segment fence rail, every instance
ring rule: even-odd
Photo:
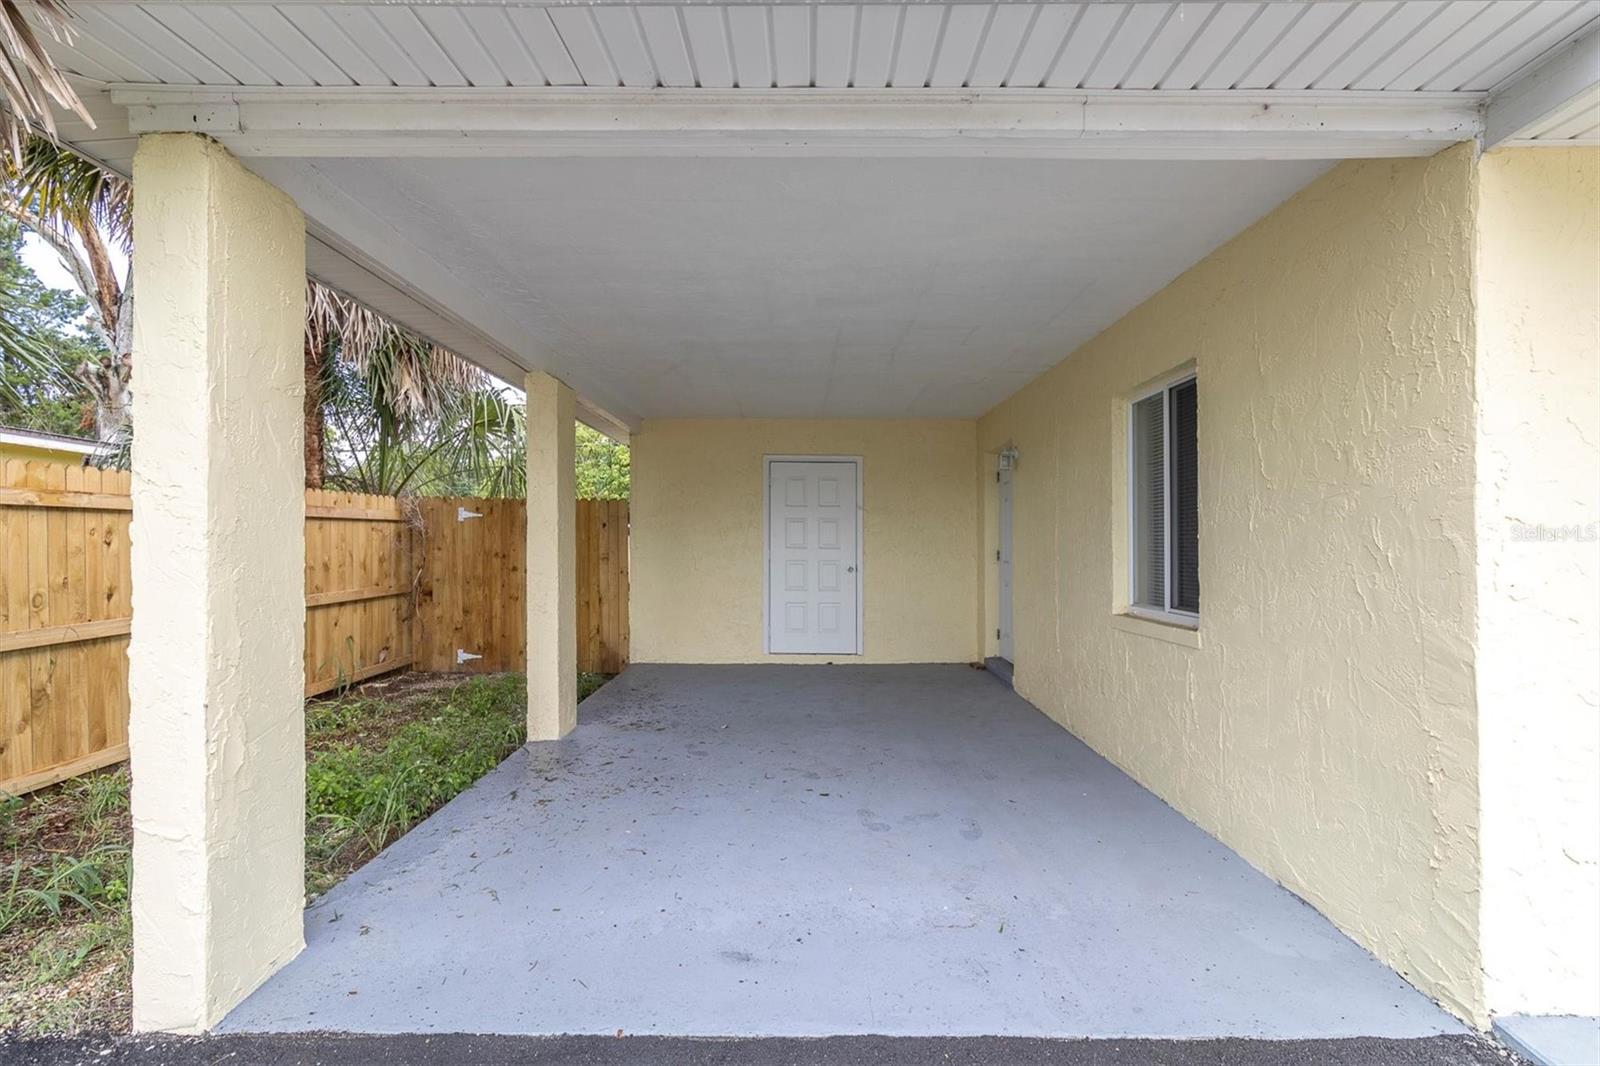
[[[0,791],[23,793],[127,758],[127,650],[132,617],[129,541],[132,512],[128,473],[45,462],[0,461]],[[525,647],[524,577],[525,505],[520,500],[412,499],[306,490],[305,690],[308,697],[402,668],[475,672],[521,669]],[[616,673],[627,663],[628,501],[578,501],[576,514],[579,669]],[[482,657],[458,661],[457,650]]]
[[[131,509],[128,473],[50,463],[10,460],[0,463],[0,786],[14,792],[32,789],[121,760],[127,756],[127,648],[131,623],[129,540]]]
[[[419,579],[415,549],[415,511],[408,517],[406,499],[307,489],[305,532],[305,693],[309,697],[412,664],[412,593]]]

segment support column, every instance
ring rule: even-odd
[[[574,400],[571,389],[547,374],[535,371],[526,377],[527,481],[527,554],[526,558],[528,741],[558,740],[576,726],[576,650]]]
[[[1600,442],[1594,429],[1600,386],[1600,146],[1501,148],[1480,158],[1477,269],[1476,457],[1479,765],[1482,968],[1491,1015],[1596,1015],[1600,1010],[1600,783],[1600,676]]]
[[[134,320],[135,418],[132,549],[133,621],[130,654],[135,1029],[197,1032],[207,1029],[303,947],[304,855],[302,344],[305,271],[304,219],[290,198],[246,170],[220,146],[196,134],[142,136],[133,166],[139,291]]]

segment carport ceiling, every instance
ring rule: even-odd
[[[406,220],[406,234],[468,287],[504,310],[550,368],[575,386],[637,416],[977,416],[1055,362],[1323,170],[1326,163],[971,159],[651,159],[315,160],[320,180],[359,195],[376,215]]]
[[[212,136],[294,197],[308,216],[307,271],[514,382],[526,368],[550,369],[577,389],[584,418],[611,427],[653,416],[974,416],[999,401],[1341,158],[1424,156],[1464,140],[1581,143],[1600,137],[1591,106],[1600,86],[1600,0],[1259,0],[1015,3],[608,0],[280,0],[276,3],[75,0],[77,36],[47,44],[76,79],[97,123],[62,122],[65,141],[126,172],[140,133],[190,131]]]

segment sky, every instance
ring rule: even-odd
[[[22,261],[35,273],[42,283],[49,287],[77,292],[70,273],[61,263],[55,251],[41,239],[32,233],[25,233],[21,255]],[[114,266],[120,278],[127,278],[128,260],[119,248],[113,245],[109,250]]]
[[[31,233],[25,233],[21,254],[22,260],[47,287],[77,292],[69,271],[63,266],[54,250],[40,238]],[[126,280],[128,272],[128,257],[113,244],[109,250],[118,276]],[[502,383],[503,391],[512,402],[521,403],[523,396],[522,391],[508,384]]]

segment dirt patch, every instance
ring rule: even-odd
[[[332,694],[307,701],[306,710],[307,758],[338,747],[353,745],[365,748],[380,748],[408,724],[427,717],[437,706],[439,698],[447,695],[473,676],[499,677],[504,675],[471,675],[425,672],[407,672],[387,676],[355,686],[341,694]]]

